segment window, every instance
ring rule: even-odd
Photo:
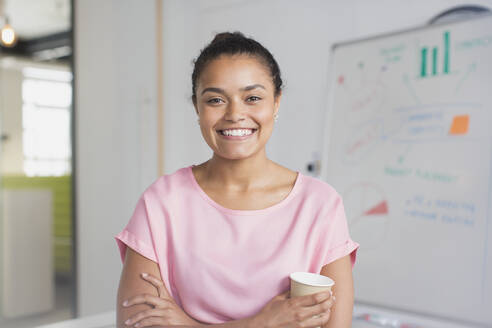
[[[71,85],[72,73],[67,71],[43,69],[28,67],[23,69],[23,82],[22,87],[23,107],[22,114],[23,136],[24,171],[27,176],[58,176],[71,174],[70,112],[72,97],[72,89]]]

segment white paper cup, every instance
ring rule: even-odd
[[[332,279],[323,275],[307,272],[295,272],[290,274],[290,298],[295,297],[308,295],[313,294],[327,290],[331,290],[335,283]]]

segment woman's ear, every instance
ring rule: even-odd
[[[282,92],[280,90],[276,96],[275,94],[274,101],[274,114],[277,114],[279,109],[281,97],[282,96]]]
[[[192,100],[195,111],[198,116],[199,114],[197,106],[196,96],[192,96]]]

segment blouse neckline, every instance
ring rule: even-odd
[[[192,168],[196,165],[191,165],[186,168],[187,174],[191,181],[194,188],[202,197],[206,201],[210,204],[222,212],[229,214],[236,215],[252,215],[265,214],[273,211],[285,206],[287,204],[288,204],[298,191],[302,178],[302,174],[297,170],[297,176],[293,186],[289,193],[284,199],[279,202],[268,207],[262,209],[250,210],[243,210],[233,209],[227,208],[219,204],[210,197],[201,187],[198,183],[193,173]]]

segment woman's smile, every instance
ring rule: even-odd
[[[256,134],[257,129],[227,129],[225,130],[217,130],[218,135],[222,138],[228,141],[242,141],[250,138]]]

